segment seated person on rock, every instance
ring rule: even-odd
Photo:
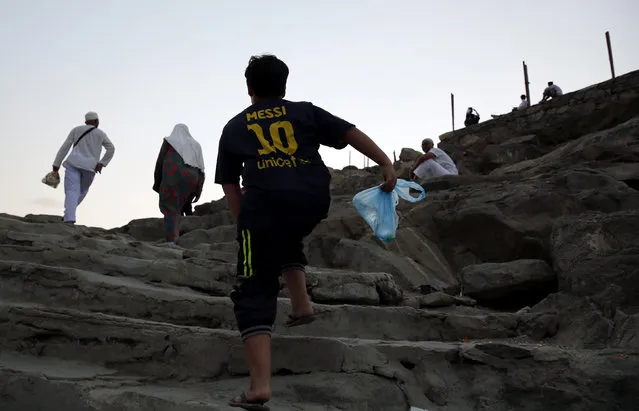
[[[467,110],[465,119],[464,124],[465,126],[469,126],[474,125],[479,123],[480,117],[479,113],[474,109],[470,106]]]
[[[433,139],[427,138],[422,141],[422,148],[425,153],[416,159],[411,170],[411,176],[413,180],[422,179],[429,179],[446,175],[459,175],[458,171],[452,159],[442,150],[434,146]]]
[[[370,138],[350,123],[309,102],[292,102],[284,99],[289,70],[286,64],[273,55],[253,56],[244,72],[251,104],[228,122],[224,128],[219,143],[215,182],[222,185],[230,209],[237,220],[237,240],[239,244],[236,284],[231,295],[238,328],[244,345],[250,376],[250,388],[230,401],[230,406],[253,410],[269,410],[265,404],[271,398],[271,334],[276,317],[280,275],[284,277],[290,295],[291,311],[286,327],[308,324],[316,318],[306,287],[305,267],[308,263],[304,251],[303,241],[320,221],[327,217],[331,201],[330,190],[331,176],[318,151],[321,145],[342,149],[349,145],[381,166],[384,182],[381,187],[386,192],[392,191],[397,181],[392,162]],[[240,185],[240,175],[245,189],[244,194]]]
[[[515,107],[510,111],[513,112],[524,109],[530,107],[529,101],[528,100],[526,96],[522,94],[520,97],[521,101],[517,108]],[[504,115],[491,115],[492,118],[498,118]]]
[[[560,87],[556,85],[551,81],[547,83],[548,85],[549,86],[545,88],[543,92],[543,97],[540,103],[547,101],[549,99],[553,99],[555,98],[563,95],[563,93]]]
[[[513,109],[512,111],[522,110],[526,108],[530,107],[530,104],[526,96],[527,95],[522,94],[520,97],[521,101],[518,107],[514,108]]]

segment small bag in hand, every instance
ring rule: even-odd
[[[392,192],[385,192],[378,186],[367,189],[355,195],[352,201],[355,208],[373,230],[376,236],[385,242],[389,242],[394,241],[399,222],[399,218],[396,212],[396,207],[400,198],[413,203],[420,201],[426,197],[425,189],[415,182],[398,179],[395,187]],[[411,189],[419,191],[418,197],[413,197],[410,193]]]
[[[45,175],[45,177],[40,181],[45,184],[56,189],[60,182],[60,178],[59,173],[52,171]]]
[[[50,171],[41,181],[43,183],[56,189],[60,182],[60,177],[58,172]],[[93,126],[88,129],[77,139],[73,145],[74,149],[80,142],[84,137],[92,131],[98,127]]]

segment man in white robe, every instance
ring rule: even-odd
[[[427,138],[422,141],[422,149],[425,153],[415,160],[414,164],[411,170],[411,176],[415,179],[429,179],[446,175],[459,175],[458,171],[452,159],[441,149],[434,147],[434,142],[429,138]]]
[[[65,168],[64,186],[65,192],[65,207],[63,221],[67,223],[74,224],[76,220],[76,209],[86,196],[93,181],[96,172],[100,174],[102,169],[108,165],[114,154],[115,148],[104,131],[98,129],[99,121],[97,113],[88,111],[85,116],[85,125],[78,126],[73,128],[59,150],[53,163],[53,172],[57,173],[62,164]],[[102,147],[106,150],[104,156],[100,159]],[[63,161],[69,152],[71,148],[71,152],[64,162]]]

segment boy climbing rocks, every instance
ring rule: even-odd
[[[289,70],[286,64],[273,55],[252,56],[245,71],[248,92],[252,104],[229,121],[224,128],[219,143],[215,182],[222,185],[229,206],[237,220],[239,249],[237,267],[237,283],[231,296],[237,323],[244,345],[250,373],[250,388],[230,401],[231,406],[252,410],[269,410],[264,404],[271,398],[271,331],[276,317],[279,276],[283,276],[290,293],[292,310],[286,326],[296,326],[313,322],[315,314],[306,290],[305,268],[307,264],[302,241],[327,214],[330,204],[330,174],[318,151],[321,144],[341,150],[349,144],[381,166],[384,181],[380,189],[392,192],[397,180],[391,161],[371,139],[352,124],[308,102],[292,102],[284,99]],[[240,188],[240,175],[244,189]]]

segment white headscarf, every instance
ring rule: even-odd
[[[165,139],[179,154],[187,165],[199,168],[204,173],[204,163],[202,151],[200,144],[192,137],[187,126],[183,124],[176,124],[170,136],[165,138]]]

